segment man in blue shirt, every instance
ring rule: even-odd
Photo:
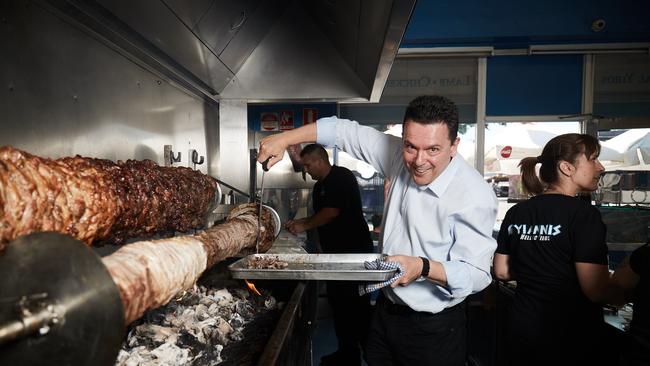
[[[271,156],[270,167],[280,160],[288,145],[315,140],[325,146],[337,146],[354,157],[370,164],[391,182],[384,211],[384,230],[381,236],[382,253],[388,254],[387,261],[399,262],[406,273],[389,288],[383,289],[368,337],[366,361],[371,365],[413,364],[464,365],[466,356],[466,324],[464,301],[468,295],[481,291],[491,283],[490,264],[496,245],[492,232],[497,210],[497,201],[493,191],[476,171],[457,152],[458,113],[455,104],[446,98],[437,96],[420,96],[411,101],[405,112],[402,138],[391,136],[352,121],[331,117],[319,119],[316,125],[309,125],[263,139],[260,143],[260,162]]]

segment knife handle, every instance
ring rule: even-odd
[[[269,156],[265,161],[261,163],[262,165],[263,170],[265,171],[269,171],[268,164],[270,160],[272,157],[273,156]]]

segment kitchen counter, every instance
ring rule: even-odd
[[[282,229],[271,247],[267,252],[269,254],[306,254],[307,252],[305,249],[306,241],[307,237],[305,233],[294,235],[283,229]]]

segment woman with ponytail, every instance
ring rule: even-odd
[[[497,239],[498,245],[493,264],[494,274],[500,280],[517,280],[517,286],[506,329],[506,338],[514,365],[561,365],[602,364],[605,360],[603,339],[604,323],[601,303],[623,303],[623,293],[610,279],[605,238],[606,228],[597,209],[577,197],[578,193],[594,191],[604,169],[598,160],[600,146],[597,138],[584,134],[564,134],[554,138],[546,144],[540,156],[522,159],[520,163],[523,187],[531,198],[512,207],[506,214]]]

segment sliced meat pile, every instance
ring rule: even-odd
[[[277,256],[271,256],[269,257],[253,257],[248,260],[246,264],[247,268],[256,269],[283,269],[288,267],[288,262],[280,260]]]
[[[6,146],[0,148],[0,243],[10,241],[21,235],[39,231],[55,231],[70,235],[88,244],[99,242],[121,243],[128,238],[149,236],[162,231],[185,231],[202,226],[203,220],[215,198],[218,183],[214,179],[190,168],[178,167],[161,167],[149,160],[139,161],[132,160],[113,162],[109,160],[75,156],[55,160],[38,157],[14,148]]]

